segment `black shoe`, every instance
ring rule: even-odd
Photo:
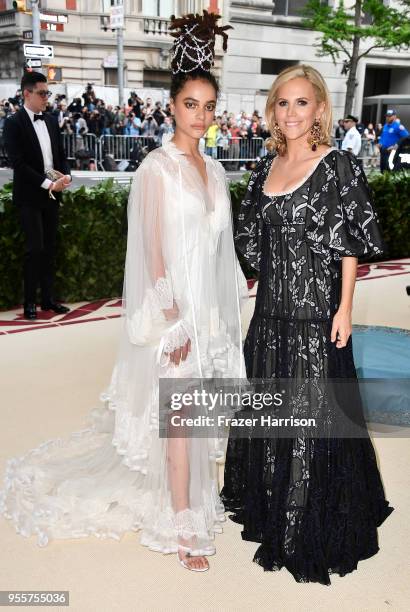
[[[59,314],[64,314],[69,312],[71,310],[67,307],[55,302],[49,302],[45,304],[41,304],[41,308],[43,311],[52,310],[56,313]]]
[[[37,315],[36,304],[34,303],[28,303],[24,305],[24,317],[29,320],[33,320],[37,319]]]

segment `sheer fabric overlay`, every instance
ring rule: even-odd
[[[233,244],[230,202],[223,167],[205,155],[208,184],[204,184],[197,170],[171,141],[149,154],[135,174],[128,203],[128,236],[123,299],[123,327],[117,359],[108,389],[100,396],[103,404],[90,413],[87,427],[66,439],[50,440],[23,456],[8,460],[3,489],[0,493],[0,512],[13,523],[18,533],[24,536],[36,535],[41,547],[54,538],[111,537],[119,539],[128,530],[141,530],[141,543],[153,550],[165,553],[176,552],[179,542],[189,547],[193,554],[214,554],[213,540],[224,519],[224,507],[219,497],[216,460],[223,456],[225,448],[218,439],[159,438],[158,429],[158,390],[160,378],[240,377],[244,375],[239,301],[247,295],[246,282],[238,265]],[[171,363],[169,354],[190,339],[191,349],[187,359],[178,367]]]
[[[264,193],[264,187],[273,158],[269,156],[262,160],[251,177],[246,195],[241,208],[236,235],[237,248],[260,274],[254,314],[246,337],[244,351],[248,378],[291,378],[297,380],[315,378],[356,378],[351,337],[345,348],[337,349],[330,339],[333,317],[338,308],[341,295],[341,257],[380,254],[384,248],[366,179],[353,155],[331,149],[319,162],[313,173],[293,192],[274,196]],[[222,500],[234,519],[243,524],[242,538],[260,543],[253,560],[269,571],[286,567],[298,582],[312,581],[330,585],[330,573],[337,573],[342,576],[356,569],[359,560],[368,558],[378,551],[377,528],[393,510],[386,501],[373,447],[369,437],[357,439],[253,439],[229,439]],[[330,406],[323,418],[336,419],[335,407]]]

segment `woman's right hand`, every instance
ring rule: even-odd
[[[193,336],[193,331],[187,321],[180,319],[168,330],[163,338],[163,348],[162,353],[166,358],[166,362],[161,364],[165,367],[170,362],[177,366],[179,365],[181,361],[185,361],[191,349],[191,339]],[[168,312],[173,310],[172,308]]]

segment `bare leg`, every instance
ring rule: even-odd
[[[169,435],[167,443],[167,458],[168,476],[172,499],[173,508],[176,513],[190,508],[189,499],[190,467],[189,462],[189,444],[190,442],[188,438],[176,438]],[[202,569],[210,567],[208,561],[205,556],[189,556],[189,549],[195,548],[195,538],[185,539],[180,536],[179,541],[180,547],[178,551],[178,556],[188,567],[188,569]]]

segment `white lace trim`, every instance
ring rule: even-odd
[[[191,325],[187,322],[183,320],[180,320],[171,328],[167,332],[164,337],[163,348],[163,353],[166,354],[172,353],[176,349],[183,347],[189,339],[193,338],[193,331]]]
[[[88,429],[74,434],[66,441],[50,440],[22,457],[10,459],[7,463],[3,488],[0,492],[0,514],[12,522],[17,533],[25,537],[37,535],[37,544],[42,548],[54,539],[83,538],[92,535],[101,539],[110,538],[118,540],[128,531],[141,530],[141,543],[152,550],[164,553],[176,553],[180,538],[193,538],[195,543],[191,551],[195,554],[214,554],[215,548],[211,543],[215,534],[223,532],[220,523],[225,521],[224,508],[216,489],[216,482],[208,493],[203,492],[202,507],[175,513],[171,506],[159,507],[158,501],[150,491],[144,491],[144,479],[139,475],[129,471],[119,463],[113,469],[111,457],[106,458],[103,443],[100,447],[106,463],[105,471],[115,469],[118,473],[118,479],[122,487],[114,486],[97,490],[98,480],[92,475],[81,484],[94,493],[90,498],[82,491],[76,492],[69,479],[61,483],[56,475],[47,473],[47,463],[57,451],[75,449],[80,444],[83,450],[88,451],[87,445],[95,446],[95,430]],[[103,477],[104,465],[98,476]]]

